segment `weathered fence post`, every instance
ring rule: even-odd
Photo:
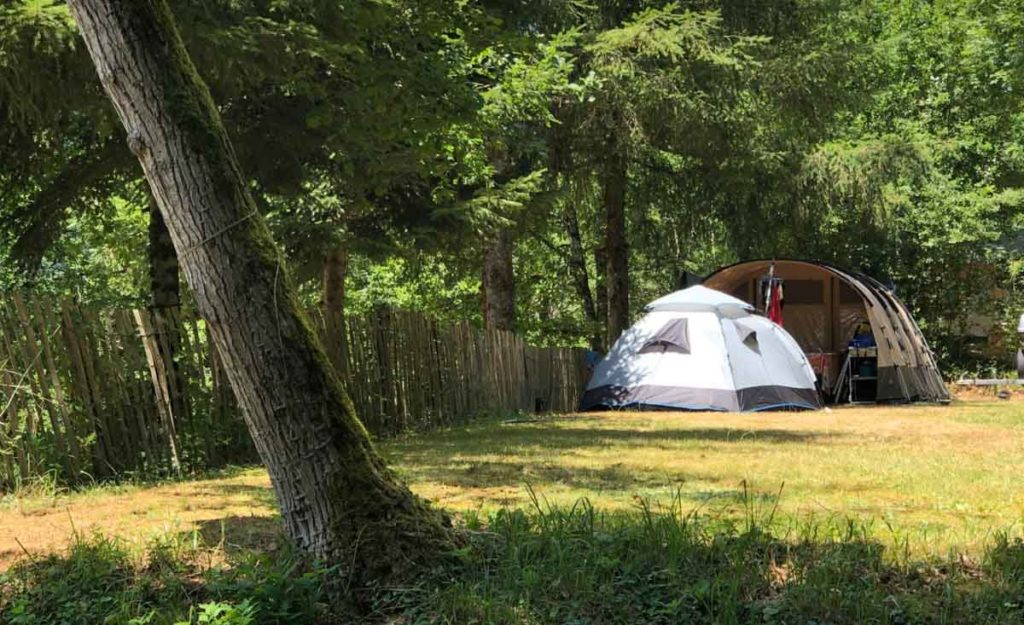
[[[145,352],[160,417],[163,423],[163,427],[170,458],[172,471],[177,475],[181,474],[181,461],[178,449],[176,419],[180,416],[175,414],[174,388],[171,381],[173,375],[165,359],[165,353],[160,349],[158,332],[154,326],[150,311],[138,310],[133,311]]]

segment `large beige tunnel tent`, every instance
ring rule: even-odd
[[[774,277],[783,280],[785,298],[783,326],[796,340],[827,387],[834,383],[841,365],[841,358],[858,325],[868,323],[877,345],[877,401],[947,401],[949,396],[927,342],[904,304],[886,287],[871,277],[819,262],[796,260],[754,260],[727,266],[704,279],[705,286],[727,293],[762,310],[761,287],[774,263]]]

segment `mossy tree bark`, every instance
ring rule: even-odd
[[[322,272],[322,312],[324,319],[324,342],[329,358],[343,378],[347,373],[347,341],[345,317],[345,285],[348,269],[348,253],[346,248],[339,246],[330,250],[325,257]]]
[[[322,348],[299,306],[265,221],[257,211],[216,108],[184,48],[165,0],[68,0],[105,89],[127,131],[129,146],[139,159],[170,232],[183,273],[208,326],[258,450],[269,471],[287,530],[300,547],[331,562],[350,567],[358,582],[399,578],[450,548],[455,539],[446,517],[420,500],[395,478],[371,443]]]

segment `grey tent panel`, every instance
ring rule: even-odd
[[[686,354],[690,353],[690,346],[688,334],[688,320],[684,318],[670,320],[648,339],[640,349],[640,353],[663,351],[673,351]]]
[[[581,402],[581,410],[608,409],[628,407],[642,408],[660,408],[728,412],[742,411],[755,412],[785,408],[815,410],[821,407],[817,391],[812,388],[796,388],[776,385],[730,390],[686,387],[648,386],[622,387],[618,386],[604,386],[586,390]]]
[[[742,343],[746,346],[756,351],[758,350],[757,329],[742,319],[735,319],[733,322]]]
[[[740,411],[740,404],[737,394],[734,390],[644,385],[629,387],[607,385],[587,390],[581,400],[581,410],[591,410],[603,408],[643,407],[714,411]]]

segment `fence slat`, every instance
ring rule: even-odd
[[[20,294],[15,293],[12,299],[17,317],[20,322],[21,349],[26,370],[35,373],[27,378],[32,390],[33,400],[42,416],[46,415],[50,430],[66,479],[73,479],[77,474],[75,460],[69,451],[62,421],[61,411],[52,405],[53,399],[50,386],[35,329]],[[41,418],[39,425],[42,433],[44,422]]]
[[[0,303],[0,492],[59,467],[60,478],[70,484],[87,477],[116,478],[129,472],[166,473],[257,460],[223,366],[203,322],[183,310],[102,310],[69,302],[14,294]],[[488,413],[539,410],[568,412],[575,408],[587,378],[581,349],[534,347],[509,332],[476,329],[465,321],[447,326],[416,312],[380,308],[367,315],[346,315],[345,330],[348,340],[346,387],[362,421],[377,436],[444,426]]]

